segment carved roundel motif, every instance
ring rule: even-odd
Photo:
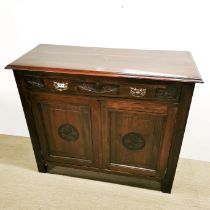
[[[73,125],[69,124],[63,124],[58,128],[58,132],[59,136],[65,140],[70,141],[74,141],[78,139],[79,137],[79,133],[78,131]]]
[[[127,134],[123,137],[122,142],[124,146],[125,147],[130,150],[138,150],[143,149],[145,145],[145,141],[140,134],[132,132]]]

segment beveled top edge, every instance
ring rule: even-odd
[[[7,69],[20,70],[35,71],[54,72],[59,73],[101,76],[116,77],[122,77],[144,79],[162,80],[186,82],[199,83],[204,83],[190,53],[186,51],[172,51],[150,50],[125,49],[113,48],[84,47],[41,44],[36,47],[13,62],[5,67]]]
[[[43,72],[56,73],[71,74],[75,75],[76,74],[80,75],[95,76],[113,77],[126,78],[146,79],[151,80],[170,81],[182,82],[195,83],[204,83],[204,81],[200,78],[191,78],[177,77],[157,76],[145,75],[125,74],[121,74],[119,73],[115,75],[108,72],[103,71],[103,72],[99,74],[95,74],[95,71],[93,70],[89,70],[84,72],[84,70],[77,70],[75,73],[75,70],[67,69],[50,68],[40,67],[33,67],[9,65],[8,65],[4,68],[7,69],[11,69],[15,71],[17,70],[22,71],[34,71],[39,72],[39,71]]]

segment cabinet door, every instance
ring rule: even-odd
[[[108,100],[103,102],[102,109],[102,121],[105,125],[102,129],[103,159],[104,164],[103,167],[109,170],[121,173],[152,176],[162,177],[166,170],[166,166],[171,142],[177,107],[175,106],[165,104],[148,102],[144,101],[143,102],[131,101],[122,101]]]
[[[95,166],[99,167],[100,163],[100,159],[99,157],[101,144],[99,146],[100,134],[100,117],[97,113],[100,111],[97,100],[80,97],[63,96],[46,94],[37,95],[35,94],[31,94],[32,108],[34,115],[42,149],[46,160],[61,163],[65,163],[82,166]]]

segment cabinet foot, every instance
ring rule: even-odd
[[[42,163],[43,164],[37,164],[38,171],[41,173],[46,173],[48,170],[48,166]]]
[[[173,186],[165,185],[161,185],[161,191],[164,193],[169,193],[170,195],[172,187]]]

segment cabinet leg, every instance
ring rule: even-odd
[[[164,193],[171,193],[172,185],[171,183],[171,185],[161,184],[161,191]]]
[[[46,164],[45,165],[43,161],[38,161],[36,158],[37,167],[38,171],[42,173],[46,173],[48,168]]]
[[[39,172],[44,173],[46,173],[48,169],[47,165],[43,163],[38,163],[37,161],[37,167]]]

